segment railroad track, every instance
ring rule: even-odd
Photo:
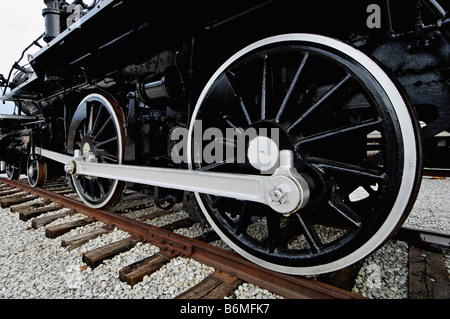
[[[190,238],[173,232],[173,230],[192,225],[192,221],[185,219],[157,228],[144,220],[176,212],[177,207],[169,211],[158,210],[138,218],[131,218],[110,210],[95,210],[86,206],[80,201],[70,196],[73,192],[62,183],[58,183],[42,188],[33,188],[19,181],[11,181],[0,178],[0,202],[3,207],[9,207],[24,221],[33,218],[33,228],[44,227],[54,220],[75,213],[84,214],[85,218],[79,220],[46,227],[46,237],[56,239],[74,228],[86,226],[97,221],[102,222],[105,226],[62,240],[61,245],[70,249],[84,244],[90,239],[103,235],[116,228],[129,233],[129,237],[102,247],[83,253],[82,258],[88,267],[95,268],[105,260],[130,249],[139,242],[151,243],[159,248],[159,252],[118,270],[120,279],[131,285],[134,285],[178,256],[187,257],[214,268],[215,272],[193,287],[179,295],[177,298],[204,299],[219,299],[230,295],[243,282],[251,283],[283,297],[291,299],[321,298],[357,299],[364,298],[350,291],[361,263],[331,274],[320,276],[315,280],[305,277],[285,275],[267,270],[247,261],[235,253],[214,246],[208,243],[217,238],[214,233],[208,233],[196,238]],[[442,256],[434,249],[449,248],[450,236],[406,228],[402,228],[397,235],[397,239],[411,243],[410,256],[415,262],[410,264],[410,296],[426,296],[437,298],[448,297],[450,292],[448,280],[448,275],[442,275]],[[66,207],[67,212],[42,217],[38,216]],[[433,276],[433,287],[424,287],[420,282],[430,282],[423,277]],[[128,210],[139,209],[151,206],[150,202],[137,207],[129,207]],[[36,204],[37,198],[42,199]]]
[[[446,169],[428,168],[424,168],[424,169],[423,173],[426,178],[437,179],[446,179],[450,178],[450,169]]]

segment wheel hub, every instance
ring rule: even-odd
[[[268,173],[275,168],[278,162],[279,149],[276,143],[271,139],[267,137],[263,136],[258,136],[250,141],[248,148],[247,154],[250,164],[255,168],[259,170],[263,173]]]
[[[91,137],[87,135],[83,137],[81,143],[81,150],[83,155],[94,153],[95,148],[91,138],[89,138]]]
[[[35,168],[33,164],[31,164],[28,168],[28,176],[33,176],[34,172],[35,172]]]

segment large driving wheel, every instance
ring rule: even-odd
[[[307,205],[291,215],[277,213],[267,205],[201,194],[196,194],[200,206],[208,221],[220,236],[236,251],[257,264],[281,272],[293,274],[317,274],[337,270],[358,261],[379,247],[402,223],[407,216],[417,194],[421,178],[421,150],[418,125],[411,107],[390,78],[374,61],[356,49],[339,41],[322,36],[306,34],[288,34],[265,39],[249,46],[231,57],[210,79],[200,97],[193,114],[190,130],[190,147],[188,147],[191,168],[197,170],[249,174],[270,173],[275,168],[272,164],[263,169],[258,160],[265,153],[286,149],[294,153],[296,170],[307,179],[310,189],[310,197]],[[195,139],[211,127],[221,128],[224,136],[212,138],[226,147],[239,148],[225,133],[227,129],[242,128],[245,132],[251,128],[272,133],[246,142],[246,162],[239,161],[236,155],[228,157],[229,152],[223,151],[224,159],[213,163],[199,159]],[[255,152],[259,143],[270,146],[260,154]]]
[[[101,163],[122,164],[125,146],[124,117],[116,102],[111,98],[105,95],[99,94],[90,94],[79,105],[72,121],[69,138],[73,144],[73,148],[80,150],[82,156],[87,160],[94,159]],[[73,185],[84,203],[93,208],[100,208],[115,204],[120,197],[123,191],[123,182],[117,180],[87,176],[72,176]]]

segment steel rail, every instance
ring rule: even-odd
[[[172,254],[188,257],[215,268],[233,275],[244,281],[252,283],[289,299],[365,299],[363,297],[333,286],[303,277],[282,274],[263,268],[248,261],[239,255],[194,239],[177,234],[130,218],[110,211],[90,208],[81,202],[40,188],[35,188],[17,181],[0,178],[0,182],[7,184],[69,208],[89,217],[92,217],[101,222],[108,224],[158,246],[162,250]]]
[[[397,240],[404,241],[417,246],[432,247],[450,249],[450,234],[441,233],[434,231],[424,229],[420,229],[403,226],[398,231],[393,238]]]
[[[424,168],[423,172],[424,178],[439,179],[446,179],[450,178],[450,169],[440,168]]]

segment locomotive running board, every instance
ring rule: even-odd
[[[81,157],[77,151],[73,157],[36,147],[35,154],[48,158],[65,165],[66,172],[76,176],[87,176],[112,179],[167,188],[182,190],[262,203],[268,205],[279,213],[288,214],[298,210],[306,204],[309,198],[309,187],[304,178],[299,175],[293,166],[293,156],[291,151],[280,151],[280,166],[273,175],[269,176],[196,171],[181,169],[174,169],[153,167],[96,163],[95,158]]]

